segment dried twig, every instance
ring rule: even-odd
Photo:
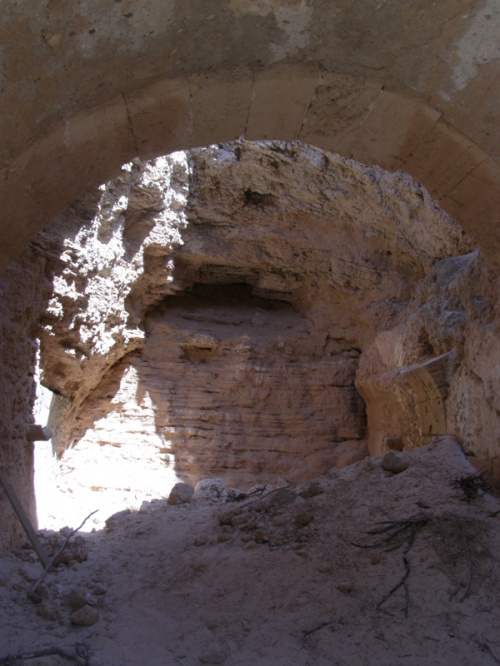
[[[452,484],[459,487],[463,490],[467,503],[485,493],[489,493],[492,491],[492,487],[487,483],[482,473],[476,473],[463,476],[459,479],[456,479]]]
[[[500,664],[500,660],[494,653],[490,646],[489,646],[487,640],[483,643],[477,642],[478,647],[484,651],[488,652],[489,654],[492,658],[497,664]]]
[[[464,532],[463,527],[460,521],[457,521],[458,528],[461,536],[465,551],[467,560],[467,579],[464,591],[460,598],[460,602],[463,602],[468,594],[471,583],[472,577],[472,563],[470,551],[467,542],[467,538]],[[454,593],[450,597],[451,600],[457,593],[461,586],[460,584]]]
[[[52,647],[24,654],[8,655],[5,657],[0,658],[0,664],[14,664],[19,661],[23,663],[27,660],[46,656],[57,655],[74,662],[79,666],[89,666],[89,663],[87,659],[71,653],[59,647]]]
[[[409,531],[408,537],[403,553],[408,553],[413,544],[417,529],[425,525],[430,519],[428,516],[423,515],[415,518],[407,519],[403,521],[382,521],[379,525],[385,525],[385,527],[368,531],[367,534],[376,535],[388,533],[388,536],[372,544],[360,544],[351,542],[355,547],[368,549],[373,548],[377,548],[389,543],[397,536],[407,530]],[[400,548],[404,542],[385,550],[388,552]]]
[[[402,586],[403,586],[405,593],[405,604],[403,609],[404,611],[405,617],[408,617],[409,603],[409,591],[407,586],[406,581],[410,573],[410,566],[407,558],[403,556],[403,560],[405,567],[405,573],[402,578],[383,598],[377,605],[377,608],[380,608],[392,595],[395,592]]]
[[[80,530],[91,516],[92,516],[99,510],[95,510],[88,515],[79,526],[70,532],[63,543],[46,565],[44,570],[33,586],[30,590],[29,594],[33,594],[36,590],[38,586],[43,580],[52,567],[59,556],[63,551],[74,534]]]
[[[378,524],[383,526],[372,530],[365,533],[372,535],[388,535],[372,544],[361,544],[350,542],[355,546],[361,548],[372,548],[385,547],[385,552],[390,552],[398,549],[404,546],[403,551],[403,561],[405,568],[405,573],[401,579],[382,599],[377,605],[378,609],[401,587],[403,587],[405,596],[405,603],[403,609],[406,618],[408,617],[409,605],[409,591],[406,581],[410,573],[410,565],[406,555],[410,550],[414,542],[417,530],[427,524],[432,519],[426,515],[418,515],[420,516],[399,521],[383,521]],[[407,532],[407,538],[399,543],[388,548],[386,547],[394,538]]]
[[[304,630],[302,631],[303,637],[303,639],[305,639],[316,632],[334,623],[332,622],[334,621],[326,621],[328,622],[323,622],[323,623],[310,630]]]

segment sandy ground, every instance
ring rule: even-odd
[[[52,666],[74,663],[92,666],[139,666],[221,664],[228,666],[329,666],[335,664],[449,664],[500,664],[500,501],[467,477],[475,472],[456,443],[446,439],[430,446],[398,455],[409,466],[399,473],[384,470],[381,459],[372,459],[294,487],[260,490],[241,498],[211,495],[174,507],[162,499],[144,503],[141,509],[113,517],[105,528],[72,537],[63,555],[65,562],[49,572],[34,594],[28,595],[43,569],[29,547],[0,560],[0,663]],[[44,531],[44,543],[54,548],[63,540],[64,533]],[[79,613],[90,626],[74,625]]]

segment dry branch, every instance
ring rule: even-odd
[[[381,528],[368,531],[365,534],[375,535],[388,534],[386,537],[372,544],[362,544],[351,542],[355,547],[368,549],[373,548],[377,548],[389,543],[396,537],[406,531],[409,532],[404,551],[405,554],[409,552],[413,544],[417,529],[424,526],[430,519],[428,516],[423,515],[415,518],[412,518],[401,521],[384,521],[378,524],[386,526]],[[403,542],[385,550],[387,552],[396,550],[402,546]]]
[[[426,525],[432,519],[428,516],[424,515],[420,515],[416,517],[398,521],[383,521],[379,523],[382,527],[367,531],[366,534],[373,535],[386,535],[385,537],[371,544],[359,544],[351,541],[351,544],[359,548],[375,548],[384,547],[386,552],[392,552],[404,546],[403,551],[403,561],[405,568],[405,573],[401,579],[382,599],[377,605],[377,609],[381,607],[400,587],[403,587],[405,596],[405,603],[403,609],[406,618],[408,617],[409,605],[409,590],[406,583],[407,579],[410,574],[410,565],[406,555],[410,550],[414,542],[416,534],[418,529]],[[399,543],[386,547],[393,539],[407,532],[407,538]]]
[[[36,590],[38,586],[43,580],[52,567],[55,562],[59,556],[63,551],[67,545],[69,541],[84,525],[91,516],[95,514],[99,510],[95,510],[88,515],[79,526],[70,532],[63,543],[49,561],[45,567],[44,570],[33,586],[30,590],[29,594],[33,594]]]
[[[0,664],[6,664],[15,666],[16,662],[24,663],[27,660],[33,659],[46,656],[57,655],[72,661],[79,666],[89,666],[88,660],[58,647],[52,647],[24,654],[9,655],[0,658]]]
[[[470,551],[467,542],[467,538],[463,529],[462,523],[459,521],[457,521],[458,528],[461,536],[467,560],[467,579],[464,591],[460,598],[460,602],[463,602],[468,594],[471,583],[472,577],[472,561]],[[461,586],[460,584],[455,591],[450,597],[451,600],[458,592]]]
[[[407,586],[406,581],[410,573],[410,566],[408,561],[406,557],[403,557],[403,561],[405,566],[405,573],[402,578],[383,598],[377,605],[377,608],[380,608],[402,585],[405,592],[405,604],[403,609],[404,611],[405,617],[408,617],[409,603],[409,591]]]

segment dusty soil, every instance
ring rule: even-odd
[[[233,492],[214,493],[174,507],[162,499],[144,503],[141,509],[112,517],[104,529],[72,537],[58,566],[47,575],[35,594],[27,595],[43,570],[29,547],[0,560],[0,663],[52,666],[76,663],[92,666],[225,664],[229,666],[367,664],[500,664],[499,604],[500,501],[471,476],[476,472],[453,441],[445,439],[430,446],[396,455],[409,466],[398,474],[384,469],[382,458],[372,458],[310,482],[273,490],[261,487],[242,497]],[[46,547],[56,548],[66,532],[43,532]],[[70,617],[82,603],[85,626],[74,625]]]

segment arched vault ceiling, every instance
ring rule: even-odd
[[[404,169],[425,185],[446,210],[479,242],[492,267],[500,271],[499,193],[500,118],[500,8],[496,0],[398,0],[246,0],[108,1],[43,0],[28,6],[18,0],[4,1],[0,26],[1,62],[0,133],[2,236],[2,266],[19,253],[37,229],[82,193],[115,175],[120,165],[135,155],[150,157],[174,150],[238,138],[299,140],[392,170]]]

